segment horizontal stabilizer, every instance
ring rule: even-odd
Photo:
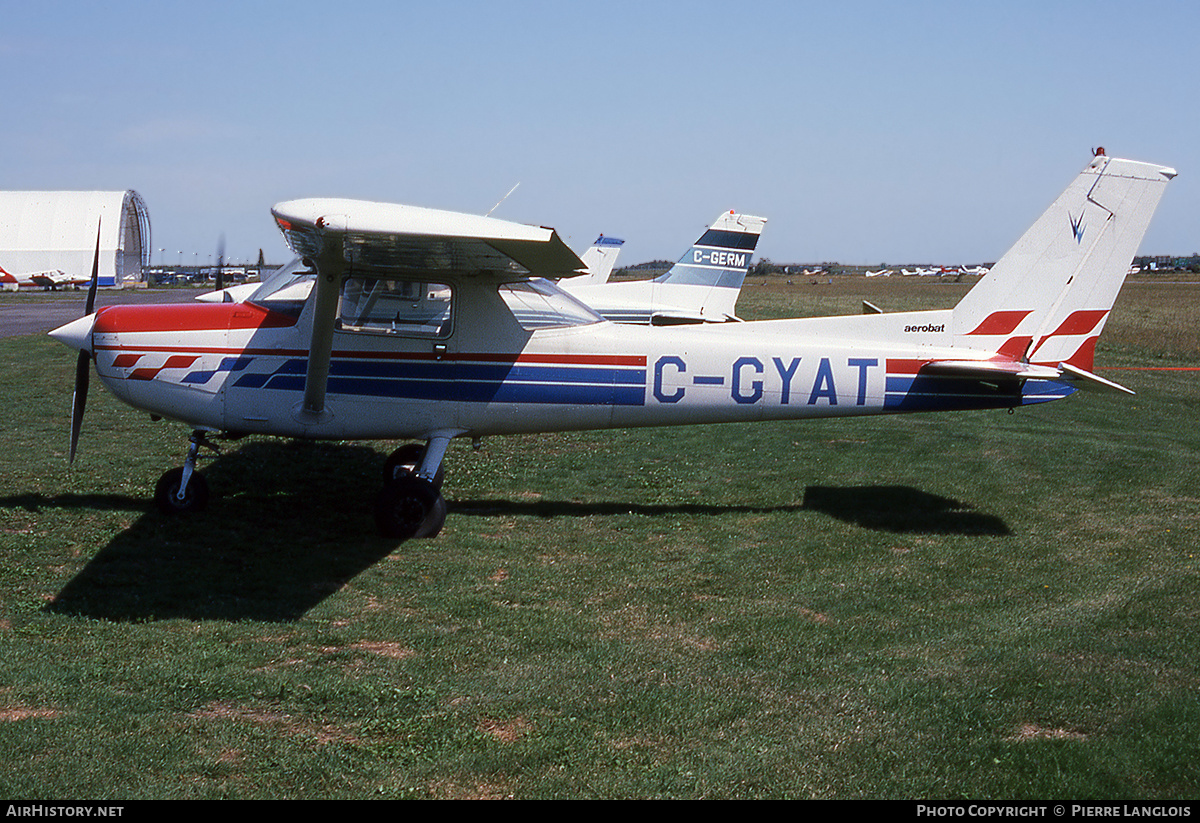
[[[1134,395],[1134,391],[1117,383],[1108,380],[1088,371],[1064,362],[1059,367],[1062,373],[1061,379],[1067,380],[1078,384],[1080,388],[1089,388],[1095,390],[1124,393]]]
[[[650,324],[656,326],[679,325],[697,324],[707,322],[714,320],[698,312],[678,311],[656,311],[651,315]]]
[[[1022,362],[999,360],[942,360],[927,363],[922,369],[923,373],[982,379],[1012,378],[1017,379],[1043,379],[1056,380],[1061,379],[1060,369],[1044,366],[1040,366]]]
[[[943,360],[928,362],[921,371],[926,374],[935,374],[984,380],[993,380],[1007,378],[1020,380],[1035,379],[1068,383],[1078,388],[1123,393],[1131,395],[1136,394],[1132,390],[1085,370],[1064,362],[1055,367],[1015,361],[995,360]]]

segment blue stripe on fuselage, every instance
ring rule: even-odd
[[[645,405],[646,369],[501,364],[363,361],[342,359],[331,362],[328,389],[332,394],[468,402],[493,402],[604,405]],[[296,358],[283,362],[272,374],[254,373],[242,375],[234,385],[241,388],[303,391],[307,360]]]

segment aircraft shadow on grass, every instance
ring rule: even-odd
[[[398,549],[396,540],[377,536],[370,511],[383,469],[383,455],[369,447],[307,442],[268,441],[248,444],[225,454],[203,469],[220,495],[203,514],[185,517],[161,515],[148,500],[120,495],[18,495],[0,499],[0,508],[117,510],[137,514],[137,520],[105,546],[44,606],[47,612],[118,621],[164,620],[168,619],[293,622]],[[522,516],[542,518],[635,515],[647,516],[817,512],[864,528],[901,533],[1008,535],[1010,530],[999,517],[975,511],[960,502],[904,486],[865,486],[857,487],[807,487],[802,504],[759,506],[748,504],[649,504],[634,502],[515,501],[504,499],[469,499],[449,502],[454,515],[480,517]],[[413,541],[409,552],[421,551],[426,541]]]
[[[1010,535],[1011,531],[1005,522],[997,516],[976,511],[962,502],[904,486],[879,486],[833,487],[811,486],[805,490],[804,509],[817,511],[864,528],[900,533],[945,534],[999,536]]]
[[[466,499],[449,502],[450,511],[459,516],[525,516],[546,518],[600,516],[630,514],[653,516],[664,515],[714,515],[748,513],[764,514],[815,511],[864,528],[900,533],[984,535],[1008,535],[1010,530],[1001,518],[975,511],[967,504],[905,486],[822,487],[809,486],[801,504],[758,506],[750,504],[651,504],[624,502],[579,502],[550,500],[520,501],[485,499]]]

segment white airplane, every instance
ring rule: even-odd
[[[185,423],[193,431],[184,465],[163,475],[154,494],[161,510],[178,513],[203,508],[209,490],[195,463],[212,435],[256,434],[315,439],[419,440],[392,453],[374,509],[379,531],[400,539],[437,535],[446,517],[441,464],[451,440],[519,433],[1017,407],[1065,397],[1080,388],[1129,391],[1093,373],[1094,346],[1173,169],[1098,155],[983,279],[953,309],[662,327],[609,323],[551,282],[585,268],[552,229],[415,207],[342,200],[303,200],[277,204],[272,213],[291,246],[306,262],[269,280],[245,302],[111,306],[93,314],[91,289],[85,316],[50,333],[79,352],[70,449],[73,458],[87,389],[89,359],[110,392],[137,409]]]
[[[86,284],[88,280],[70,276],[58,269],[15,274],[9,272],[0,265],[0,286],[9,290],[13,290],[23,287],[36,287],[48,290],[57,290],[63,288],[78,288],[81,284]]]
[[[865,277],[877,277],[882,276],[887,277],[894,273],[894,271],[889,269],[882,269],[877,271],[871,271],[869,270],[865,272]]]
[[[734,308],[766,219],[729,211],[721,214],[702,234],[692,247],[662,276],[652,279],[576,285],[579,278],[561,279],[559,286],[609,320],[620,323],[666,325],[737,321]]]

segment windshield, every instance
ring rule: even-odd
[[[251,294],[247,301],[271,310],[295,316],[299,315],[312,289],[317,272],[298,258],[280,269]]]

